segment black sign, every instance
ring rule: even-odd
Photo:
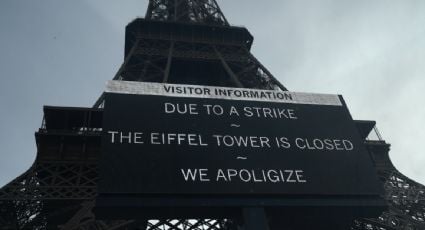
[[[341,105],[330,105],[274,102],[272,98],[267,102],[248,100],[234,100],[203,97],[185,97],[107,93],[105,103],[99,194],[264,194],[325,195],[376,195],[381,191],[369,156],[364,147],[348,111],[340,96]]]

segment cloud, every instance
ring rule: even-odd
[[[425,97],[425,64],[425,44],[424,40],[425,28],[424,1],[385,1],[381,0],[369,1],[350,1],[332,0],[312,1],[302,0],[300,1],[275,1],[262,4],[256,1],[247,1],[245,5],[232,1],[221,1],[225,12],[229,12],[228,19],[231,23],[247,25],[255,37],[253,52],[257,57],[285,86],[294,91],[300,91],[342,94],[347,102],[353,117],[357,119],[376,120],[385,139],[393,145],[390,154],[392,161],[400,171],[413,179],[425,183],[425,158],[419,144],[425,137],[425,121],[423,101]]]

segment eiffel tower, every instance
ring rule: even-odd
[[[161,218],[146,220],[122,218],[100,219],[94,212],[99,177],[98,162],[101,151],[101,137],[104,100],[103,94],[92,108],[44,107],[44,115],[42,127],[36,132],[37,154],[36,160],[29,170],[0,189],[0,229],[137,229],[158,230],[162,229],[179,230],[255,229],[237,218],[219,219],[203,219]],[[288,90],[249,52],[254,38],[247,29],[230,25],[217,4],[215,0],[150,0],[145,17],[136,19],[127,26],[125,44],[125,60],[113,79],[118,80],[185,84],[278,90],[283,91]],[[308,223],[286,223],[269,221],[269,229],[342,229],[365,230],[425,229],[425,187],[409,179],[396,170],[389,158],[390,145],[381,138],[373,121],[356,121],[357,127],[372,158],[385,190],[385,197],[390,207],[378,218],[349,221],[336,219],[332,221],[341,224],[330,227],[323,221]],[[378,139],[369,139],[370,133],[378,133]]]

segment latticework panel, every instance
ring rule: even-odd
[[[148,224],[146,230],[226,230],[235,229],[232,221],[228,220],[206,219],[191,219],[189,220],[176,219],[172,220],[152,220],[148,221]]]
[[[75,199],[82,200],[93,199],[96,195],[96,190],[98,174],[97,169],[97,164],[91,163],[44,163],[42,164],[37,164],[36,171],[39,178],[39,194],[45,199]]]
[[[378,170],[378,173],[383,180],[384,178],[384,186],[386,199],[389,205],[389,210],[383,213],[379,218],[373,219],[365,219],[356,221],[352,229],[357,230],[363,229],[366,230],[394,230],[398,229],[409,230],[420,230],[425,229],[425,186],[411,180],[399,172],[394,168],[382,169]]]
[[[0,190],[1,197],[0,200],[0,229],[44,229],[51,222],[56,222],[56,218],[62,219],[67,216],[71,217],[76,207],[72,206],[83,200],[92,199],[96,196],[97,169],[96,165],[88,163],[75,164],[67,163],[49,162],[51,163],[36,163],[30,170],[1,189]],[[58,204],[58,201],[62,201],[65,206]]]
[[[133,220],[113,220],[115,221],[107,220],[96,220],[87,216],[85,219],[80,222],[73,222],[71,221],[64,225],[59,226],[59,229],[92,230],[128,229],[135,230],[237,230],[237,228],[232,221],[228,220],[202,219],[198,219],[182,220],[178,219],[162,220],[151,220],[147,221]]]
[[[262,89],[274,89],[287,90],[272,75],[250,52],[246,47],[234,45],[220,45],[214,44],[174,41],[151,39],[139,39],[131,51],[114,79],[131,81],[180,83],[184,77],[193,76],[193,79],[184,79],[186,83],[205,85],[232,86]],[[196,66],[205,66],[203,70],[197,70]],[[174,63],[178,63],[180,68],[177,68]],[[180,69],[185,67],[186,73]],[[207,69],[210,66],[211,70]],[[187,72],[189,70],[193,72]]]
[[[150,0],[148,8],[146,15],[146,19],[162,21],[177,21],[199,23],[212,24],[217,25],[228,26],[229,25],[226,19],[215,0]]]
[[[36,200],[40,199],[45,200],[52,199],[56,200],[61,199],[78,199],[76,200],[92,199],[96,196],[97,168],[96,164],[92,163],[72,163],[60,162],[39,163],[37,162],[29,171],[13,181],[0,190],[0,200],[7,200],[19,201],[26,200]]]

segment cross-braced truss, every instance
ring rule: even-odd
[[[215,0],[150,0],[148,8],[145,19],[161,21],[177,21],[184,22],[201,23],[218,25],[227,26],[229,25],[226,19]]]
[[[193,65],[200,64],[211,65],[217,68],[215,77],[216,82],[211,79],[206,79],[212,74],[205,73],[201,73],[205,76],[195,76],[199,79],[189,79],[193,81],[210,81],[210,84],[230,85],[238,87],[266,89],[277,89],[286,90],[271,74],[249,51],[246,47],[233,45],[223,45],[199,43],[150,39],[140,39],[135,44],[135,46],[114,79],[117,80],[136,81],[153,82],[165,82],[163,83],[178,81],[175,76],[178,72],[178,68],[184,65],[194,69]],[[186,76],[195,75],[186,72]],[[196,68],[193,70],[196,75]],[[216,80],[223,80],[221,82]]]
[[[378,142],[369,142],[369,150],[375,158],[378,175],[384,184],[385,194],[385,198],[389,205],[389,210],[383,213],[379,218],[373,219],[364,219],[356,221],[352,228],[354,230],[397,230],[401,229],[406,230],[418,230],[425,229],[425,186],[411,180],[399,172],[393,165],[390,160],[388,155],[389,149],[389,145]]]
[[[389,210],[385,212],[377,219],[365,219],[357,221],[356,222],[353,230],[361,229],[380,230],[395,230],[401,229],[418,230],[425,229],[425,187],[409,179],[394,169],[392,170],[389,169],[384,172],[380,172],[387,174],[385,184],[386,198],[389,203]]]

